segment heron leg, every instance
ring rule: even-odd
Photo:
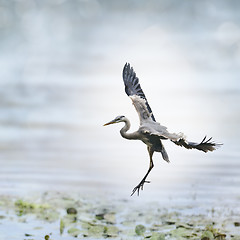
[[[149,168],[147,172],[143,178],[140,182],[133,190],[131,196],[137,191],[138,196],[139,194],[140,189],[143,190],[143,187],[145,183],[150,183],[150,181],[146,181],[146,179],[149,174],[154,166],[152,158],[154,152],[151,147],[148,146],[148,150],[150,159],[150,163]]]

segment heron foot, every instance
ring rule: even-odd
[[[145,179],[143,179],[132,191],[131,195],[132,197],[137,190],[138,197],[139,195],[140,190],[143,190],[143,187],[145,183],[150,183],[150,181],[145,181]]]

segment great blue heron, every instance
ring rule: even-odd
[[[161,125],[156,121],[151,109],[148,103],[144,93],[141,88],[139,81],[132,67],[130,67],[130,64],[126,63],[123,69],[123,79],[125,86],[125,90],[126,94],[130,97],[137,112],[139,116],[140,122],[140,126],[137,131],[132,133],[127,133],[130,128],[130,121],[124,116],[118,116],[113,120],[103,125],[105,126],[116,123],[123,122],[125,123],[124,127],[120,130],[121,137],[131,140],[140,140],[146,144],[150,159],[150,163],[148,171],[140,182],[133,190],[131,196],[137,191],[138,195],[141,188],[142,191],[145,183],[149,183],[149,181],[146,181],[147,177],[154,166],[152,157],[154,152],[161,152],[163,159],[167,162],[169,162],[169,158],[161,140],[170,140],[177,145],[189,149],[196,149],[205,152],[212,151],[216,149],[221,144],[217,144],[211,141],[212,137],[206,140],[206,135],[200,143],[188,142],[185,137],[182,133],[177,134],[168,132],[166,127]]]

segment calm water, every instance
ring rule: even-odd
[[[171,161],[170,165],[164,162],[159,154],[154,155],[155,167],[149,177],[151,184],[146,185],[140,200],[156,200],[193,201],[197,199],[214,202],[223,201],[238,201],[240,196],[240,152],[238,139],[240,134],[240,84],[239,77],[240,55],[240,20],[235,7],[224,2],[200,3],[170,4],[166,1],[145,6],[143,2],[136,7],[133,3],[101,4],[97,1],[81,1],[75,4],[63,1],[53,1],[50,5],[25,1],[9,2],[0,8],[6,14],[0,20],[1,28],[0,119],[0,194],[24,195],[32,192],[59,191],[100,194],[106,194],[128,198],[133,188],[144,175],[148,167],[148,155],[145,146],[140,142],[127,141],[119,136],[120,124],[107,127],[101,126],[121,113],[131,119],[133,131],[138,128],[138,119],[130,100],[125,94],[121,74],[123,66],[127,60],[133,65],[156,118],[172,132],[184,132],[190,141],[201,141],[205,134],[217,141],[224,143],[223,147],[212,153],[205,154],[200,152],[187,150],[166,142],[165,146]],[[202,7],[208,10],[202,12]]]

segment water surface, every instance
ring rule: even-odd
[[[201,141],[205,134],[224,145],[215,152],[205,154],[200,152],[187,150],[166,142],[165,147],[171,160],[170,164],[165,163],[159,154],[154,155],[155,167],[149,177],[151,184],[147,184],[137,201],[152,200],[167,201],[171,198],[175,201],[195,201],[199,199],[206,202],[238,201],[240,194],[239,158],[240,154],[238,141],[240,113],[239,109],[240,95],[239,71],[240,57],[240,28],[239,17],[233,4],[221,1],[181,4],[177,1],[159,3],[152,1],[149,5],[126,2],[109,4],[96,1],[81,1],[76,3],[65,1],[54,1],[48,4],[24,1],[10,2],[1,7],[5,12],[5,18],[0,19],[2,26],[1,54],[0,111],[0,183],[0,194],[26,195],[32,192],[60,191],[103,194],[129,198],[133,187],[138,183],[148,168],[148,155],[145,146],[140,142],[127,141],[118,134],[122,124],[106,127],[101,126],[121,113],[131,119],[133,131],[138,128],[138,118],[129,98],[125,94],[121,74],[125,61],[132,63],[157,120],[174,132],[184,132],[190,141]]]

